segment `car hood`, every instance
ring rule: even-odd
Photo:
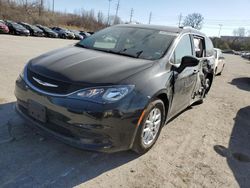
[[[24,32],[28,33],[31,32],[27,29],[23,28],[15,28],[16,30],[20,32]]]
[[[150,67],[153,65],[153,61],[133,58],[128,57],[119,55],[102,52],[88,49],[81,48],[81,47],[72,46],[53,51],[40,56],[30,61],[28,68],[33,71],[44,76],[54,79],[78,83],[92,83],[99,84],[103,83],[112,84],[117,83],[133,75],[134,74]]]

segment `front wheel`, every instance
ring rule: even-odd
[[[158,138],[161,131],[162,126],[164,125],[165,115],[165,109],[164,104],[161,100],[157,99],[150,103],[144,112],[145,112],[142,120],[138,128],[138,129],[134,143],[132,148],[135,152],[139,154],[143,154],[150,150],[156,142]]]

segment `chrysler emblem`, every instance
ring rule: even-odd
[[[34,81],[35,80],[38,84],[48,87],[58,88],[57,87],[59,86],[57,85],[52,84],[42,81],[41,80],[34,77],[32,77]]]

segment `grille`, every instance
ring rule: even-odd
[[[54,79],[52,79],[36,73],[33,71],[29,69],[27,69],[27,78],[30,83],[37,88],[45,92],[56,94],[68,94],[81,89],[83,89],[87,86],[85,86],[78,84],[72,84],[67,82],[61,81]],[[50,84],[56,85],[59,87],[53,87],[45,86],[39,83],[33,79],[33,77],[42,81]]]

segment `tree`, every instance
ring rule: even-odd
[[[101,24],[104,23],[104,16],[102,12],[100,11],[99,10],[97,17],[97,22]]]
[[[245,37],[247,32],[246,33],[246,29],[243,27],[239,27],[239,28],[234,30],[233,32],[234,36],[243,37]]]
[[[190,14],[185,17],[183,24],[183,26],[191,26],[191,27],[199,30],[201,29],[203,25],[204,17],[199,13],[192,13],[194,14]]]

